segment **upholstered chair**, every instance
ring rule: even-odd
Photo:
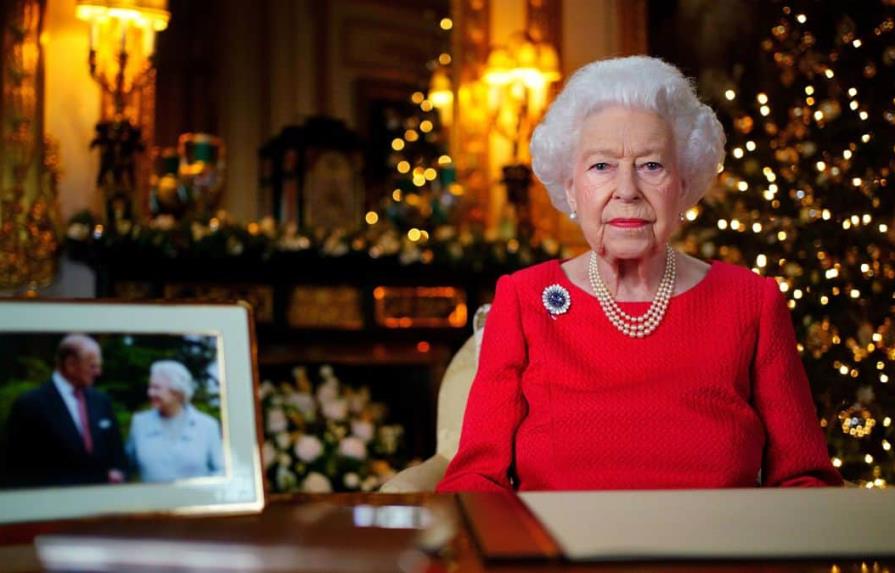
[[[486,318],[490,305],[484,305],[476,311],[473,320],[473,335],[463,345],[454,356],[444,374],[438,395],[437,416],[437,439],[436,454],[417,465],[407,468],[382,485],[379,491],[383,493],[402,493],[428,491],[433,491],[443,476],[450,461],[457,452],[468,395],[477,369],[477,360]]]

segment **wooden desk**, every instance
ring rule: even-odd
[[[205,525],[226,525],[235,543],[265,536],[265,528],[279,528],[270,535],[279,535],[291,512],[317,502],[321,502],[350,507],[365,504],[375,506],[402,505],[439,507],[457,517],[458,528],[451,541],[435,555],[428,568],[424,569],[427,573],[477,573],[481,572],[560,573],[611,572],[640,573],[674,571],[696,571],[730,573],[791,573],[800,572],[823,573],[882,573],[895,572],[895,562],[837,560],[810,562],[800,561],[708,562],[571,564],[558,560],[542,562],[514,562],[484,563],[480,557],[467,525],[459,517],[459,511],[454,496],[426,494],[388,495],[372,494],[334,494],[330,495],[301,495],[274,499],[260,516],[201,518],[159,518],[126,520],[124,524],[139,524],[157,532],[161,538],[167,532],[178,531],[181,537],[190,530],[199,530]],[[41,571],[32,545],[19,545],[0,547],[0,573]],[[111,520],[94,520],[86,523],[91,527],[121,523],[121,519]]]

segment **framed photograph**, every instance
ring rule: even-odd
[[[247,304],[151,304],[98,302],[0,301],[0,508],[0,524],[47,521],[100,515],[162,513],[193,514],[259,512],[265,505],[258,430],[256,349],[251,311]]]

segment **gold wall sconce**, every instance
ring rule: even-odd
[[[511,36],[506,46],[493,49],[489,54],[483,80],[489,87],[489,109],[493,116],[492,124],[495,130],[513,143],[513,163],[526,162],[528,156],[524,144],[530,138],[531,132],[545,110],[548,100],[550,86],[561,78],[558,54],[551,43],[533,41],[527,34],[520,32]]]
[[[532,176],[528,146],[532,131],[544,112],[548,103],[551,85],[561,79],[558,54],[552,44],[533,40],[528,34],[520,32],[511,36],[506,46],[491,49],[482,79],[488,90],[489,124],[494,131],[507,139],[512,144],[511,157],[502,167],[502,182],[506,189],[507,202],[515,217],[518,235],[523,238],[531,237],[534,231],[531,212],[530,191]]]
[[[124,113],[128,96],[144,82],[153,66],[156,33],[166,29],[170,18],[167,8],[167,0],[77,0],[76,17],[90,24],[89,64],[91,77],[99,84],[104,91],[113,97],[115,116]]]

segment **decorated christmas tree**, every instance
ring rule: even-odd
[[[895,147],[895,7],[889,0],[848,4],[799,1],[778,5],[779,16],[737,84],[725,87],[715,103],[729,136],[727,158],[719,190],[685,214],[688,221],[681,234],[685,249],[701,257],[722,259],[749,266],[757,273],[776,278],[791,310],[801,353],[834,463],[846,478],[874,488],[895,482],[892,418],[895,414],[895,286],[895,204],[892,172]]]
[[[430,233],[442,226],[457,224],[457,215],[462,189],[456,182],[456,170],[449,152],[448,134],[453,114],[453,94],[450,81],[452,60],[449,50],[453,21],[446,17],[432,23],[440,28],[441,35],[440,50],[427,64],[426,75],[429,79],[428,85],[420,85],[418,90],[407,94],[407,100],[402,103],[396,102],[383,110],[382,116],[384,132],[376,139],[387,145],[382,157],[385,168],[385,194],[377,210],[367,214],[367,223],[373,224],[384,218],[415,241],[427,241]]]
[[[452,160],[448,153],[445,129],[439,113],[431,100],[420,90],[409,96],[412,105],[408,113],[400,114],[396,112],[385,121],[389,134],[391,151],[387,160],[391,171],[388,178],[391,190],[383,205],[382,211],[389,220],[405,232],[413,228],[428,233],[433,228],[451,221],[459,199],[458,191],[455,185],[455,172]]]

